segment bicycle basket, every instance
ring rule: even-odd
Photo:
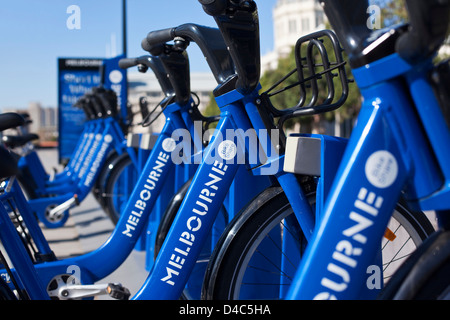
[[[296,66],[293,70],[283,77],[262,94],[257,102],[269,110],[270,114],[275,118],[279,118],[276,127],[281,128],[286,120],[294,117],[317,114],[331,111],[336,109],[343,105],[348,96],[348,80],[345,68],[346,61],[342,58],[342,50],[336,35],[331,30],[323,30],[301,37],[297,42],[294,51]],[[287,107],[274,106],[272,99],[277,95],[282,93],[287,94],[295,97],[295,101],[299,101],[293,106]],[[297,92],[291,92],[297,88]]]

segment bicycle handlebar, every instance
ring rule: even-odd
[[[234,66],[220,31],[216,28],[212,28],[189,23],[173,28],[169,28],[150,32],[142,42],[142,48],[147,51],[153,54],[158,55],[163,53],[166,43],[179,37],[185,40],[195,42],[201,50],[217,82],[220,84],[224,82],[232,75],[234,75]]]
[[[146,36],[147,41],[143,41],[142,45],[144,50],[149,51],[155,46],[163,44],[170,41],[174,39],[175,35],[174,34],[174,29],[176,28],[166,28],[168,29],[164,29],[148,32],[150,33]]]
[[[119,67],[123,69],[127,69],[131,67],[137,66],[139,64],[138,59],[139,58],[123,58],[119,60]]]
[[[92,105],[91,104],[89,100],[86,96],[83,96],[79,98],[73,106],[75,107],[83,110],[87,118],[87,119],[92,120],[96,118],[96,115]]]
[[[119,60],[119,67],[124,69],[136,66],[142,65],[147,68],[151,68],[155,75],[160,85],[162,90],[166,96],[174,96],[174,90],[172,85],[167,76],[167,73],[161,61],[158,57],[148,55],[144,55],[146,56],[142,56],[134,58],[124,58]],[[147,69],[141,70],[143,69],[139,70],[145,72]]]
[[[227,6],[227,0],[199,0],[199,1],[202,5],[205,12],[210,15],[213,16],[220,14],[224,12]]]
[[[98,96],[99,93],[97,91],[95,86],[92,91],[92,93],[88,93],[85,95],[92,105],[92,106],[96,113],[96,117],[101,118],[105,116],[106,116],[106,111]]]
[[[219,28],[213,28],[191,24],[184,24],[177,27],[159,30],[150,32],[141,44],[144,50],[154,53],[167,41],[180,37],[196,43],[202,51],[211,70],[220,86],[216,88],[215,93],[223,93],[231,89],[236,89],[244,93],[249,92],[256,88],[259,82],[260,68],[259,24],[256,5],[253,1],[231,0],[200,0],[208,14],[213,14]],[[234,13],[232,15],[224,14],[229,11]]]

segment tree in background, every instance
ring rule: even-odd
[[[377,5],[381,10],[381,26],[382,28],[390,26],[397,24],[404,23],[408,21],[408,15],[404,0],[369,0],[369,4]]]
[[[339,124],[345,120],[354,118],[358,112],[361,104],[361,100],[359,90],[355,84],[350,84],[349,95],[345,105],[335,111],[315,116],[304,116],[288,120],[283,127],[287,130],[304,132],[307,133],[314,132],[323,132],[322,121],[338,121]],[[260,81],[262,88],[260,92],[264,92],[274,85],[278,81],[291,72],[296,69],[295,56],[294,47],[288,57],[279,59],[277,69],[266,71],[262,76]],[[274,107],[281,109],[286,109],[297,105],[300,97],[299,94],[298,86],[294,86],[293,88],[277,94],[270,99]],[[220,112],[212,94],[209,104],[202,113],[207,116],[216,115]],[[287,78],[283,83],[283,87],[295,84],[298,80],[295,73]],[[319,103],[326,98],[326,91],[320,89],[324,86],[324,82],[319,81],[319,89],[320,93],[319,98]],[[341,85],[336,79],[334,81],[337,93],[341,91]],[[352,78],[350,67],[346,64],[346,70],[349,78]],[[328,52],[331,51],[331,43],[324,42]]]
[[[336,121],[338,126],[344,121],[353,119],[358,112],[361,105],[361,96],[359,90],[355,84],[349,83],[349,94],[345,104],[337,110],[312,116],[304,116],[287,121],[284,127],[287,130],[291,130],[309,133],[314,132],[321,133],[325,133],[324,123]],[[288,73],[296,69],[295,54],[295,48],[293,47],[289,56],[280,59],[276,70],[270,70],[265,72],[261,79],[262,91],[266,90]],[[276,95],[271,98],[271,102],[276,108],[283,109],[290,108],[296,105],[300,98],[300,92],[296,86],[290,89]],[[326,87],[325,77],[318,81],[319,95],[317,104],[321,104],[327,97],[328,91]],[[295,84],[298,80],[295,72],[283,82],[283,87]],[[333,81],[336,92],[336,100],[340,95],[342,89],[340,81],[335,77]],[[330,56],[333,51],[331,42],[325,40],[324,45]],[[353,78],[350,67],[347,63],[345,67],[348,78]],[[320,53],[316,50],[313,52],[316,57],[316,62],[320,63]],[[305,56],[306,47],[303,45],[301,56]],[[306,101],[310,101],[310,94],[306,93]],[[348,59],[344,52],[344,60]],[[322,71],[320,68],[316,72]],[[343,135],[338,132],[336,134]],[[348,131],[345,135],[349,135]],[[308,86],[306,90],[308,93]]]

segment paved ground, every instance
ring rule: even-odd
[[[44,233],[49,241],[52,249],[56,255],[60,259],[71,256],[83,254],[94,250],[101,246],[108,238],[114,228],[113,224],[104,212],[91,193],[78,207],[71,209],[71,215],[64,227],[56,229],[44,229]],[[119,282],[130,290],[132,295],[137,292],[146,278],[148,273],[145,268],[145,252],[134,250],[128,258],[119,269],[106,278],[98,282],[100,283]],[[48,170],[54,167],[61,169],[57,164],[57,153],[56,149],[42,149],[37,152]],[[97,297],[97,299],[104,300],[111,299],[106,295]]]

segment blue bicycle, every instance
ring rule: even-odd
[[[49,228],[56,228],[64,225],[68,218],[68,209],[81,203],[93,188],[100,189],[102,179],[97,178],[106,174],[102,172],[109,167],[105,164],[110,163],[118,156],[126,154],[132,161],[134,166],[138,166],[137,155],[134,149],[127,147],[121,122],[117,115],[117,99],[113,91],[99,87],[93,89],[92,93],[87,94],[80,99],[74,107],[79,107],[85,112],[87,120],[72,157],[62,173],[54,174],[48,174],[44,168],[35,150],[30,148],[22,154],[18,163],[20,170],[17,177],[27,195],[30,204],[39,219]],[[6,136],[6,141],[11,147],[15,147],[26,138],[33,138],[32,134],[24,137],[19,137]],[[101,197],[97,196],[102,192],[96,192],[97,198],[102,203]]]
[[[289,172],[295,173],[304,195],[303,201],[310,206],[309,211],[306,206],[299,210],[288,190],[293,188],[293,181],[264,191],[238,216],[229,224],[215,249],[209,264],[203,290],[203,299],[281,299],[285,297],[310,239],[309,233],[314,229],[314,223],[322,219],[323,205],[333,182],[337,168],[348,143],[346,139],[317,135],[294,135],[287,138],[285,145],[284,165],[275,176],[285,175]],[[297,68],[266,92],[255,94],[251,101],[245,104],[247,113],[253,103],[262,117],[267,129],[273,128],[282,129],[283,123],[291,117],[306,115],[329,111],[340,106],[345,100],[347,86],[339,44],[332,32],[324,31],[303,37],[297,42],[296,51]],[[433,228],[425,215],[421,212],[410,210],[403,199],[397,204],[384,238],[379,246],[380,260],[382,250],[382,267],[380,264],[380,287],[416,247],[433,232]],[[254,32],[245,34],[246,41],[258,38],[257,29],[249,18],[225,17],[228,10],[245,10],[229,3],[217,1],[213,4],[204,4],[205,10],[214,16],[230,46],[237,46],[236,30],[228,31],[233,22]],[[297,106],[288,110],[277,110],[269,99],[275,94],[294,87],[299,87],[300,98]],[[242,62],[235,64],[245,66],[250,70],[258,69],[250,66],[246,52],[239,52],[236,47],[234,58]],[[298,75],[297,83],[271,93],[278,85],[293,74]],[[318,97],[319,89],[325,90],[327,98],[322,103]],[[341,93],[332,78],[342,79]],[[334,50],[328,52],[325,46],[328,41]],[[309,224],[303,222],[310,216]],[[323,83],[319,82],[318,78],[323,78]],[[243,8],[249,3],[242,3]],[[333,76],[337,71],[342,72]],[[273,119],[280,119],[276,123]]]
[[[10,288],[19,292],[24,288],[32,299],[45,299],[49,297],[64,299],[82,298],[105,293],[108,285],[92,286],[93,283],[103,278],[119,267],[134,247],[140,235],[147,226],[146,222],[154,206],[158,203],[158,190],[154,190],[151,201],[145,201],[141,200],[138,204],[141,209],[139,218],[128,221],[128,215],[137,210],[134,206],[137,202],[130,202],[121,220],[118,224],[115,231],[104,245],[95,251],[81,256],[59,260],[53,254],[37,222],[30,209],[29,203],[24,199],[22,192],[14,176],[9,178],[12,174],[17,174],[17,170],[11,170],[10,175],[5,174],[4,188],[2,191],[1,200],[4,205],[9,200],[13,201],[7,211],[0,213],[5,219],[1,225],[13,234],[14,227],[10,227],[13,222],[9,217],[9,211],[13,211],[21,220],[21,229],[27,230],[25,246],[19,235],[5,237],[3,240],[8,243],[6,251],[15,268],[10,270],[4,262],[5,269],[1,274],[8,279],[16,279],[16,281],[7,281]],[[165,106],[164,112],[167,117],[172,117],[165,128],[170,132],[176,128],[172,124],[177,120],[176,125],[182,127],[186,126],[181,116],[183,112],[187,113],[191,103],[186,103],[182,112],[180,112],[181,106],[172,102],[175,97],[175,92],[171,89],[164,102]],[[142,174],[145,179],[141,180],[147,185],[147,177],[153,172],[153,168],[162,161],[166,162],[167,158],[161,158],[160,152],[153,151],[150,155],[147,166],[143,168]],[[171,184],[165,178],[160,180],[159,191],[162,191],[164,184]],[[5,159],[5,165],[9,164],[13,168],[15,164],[14,158],[9,162],[10,157]],[[163,150],[162,145],[163,139],[159,139],[156,144],[156,149]],[[99,261],[109,260],[110,264],[102,264],[105,268],[98,268]],[[70,272],[74,267],[81,273],[71,277]],[[77,288],[72,286],[70,290],[66,290],[67,285],[77,283]],[[85,107],[88,112],[92,111],[87,104],[79,104]],[[14,246],[22,248],[20,250],[13,250]],[[154,58],[148,63],[153,63],[158,58]],[[9,124],[14,122],[8,116]],[[11,114],[22,120],[17,114]],[[115,287],[114,291],[117,292],[119,287]],[[123,229],[130,232],[122,233]],[[135,228],[138,223],[139,227]]]
[[[333,180],[342,171],[329,160],[338,154],[344,166],[354,142],[325,136],[288,137],[285,144],[279,129],[274,123],[274,114],[279,118],[277,125],[290,117],[333,110],[345,102],[347,81],[340,56],[340,48],[332,35],[326,32],[308,38],[309,55],[304,59],[299,55],[297,68],[300,86],[304,83],[323,76],[326,80],[334,80],[331,71],[337,72],[343,89],[342,94],[335,95],[333,81],[327,81],[330,94],[323,104],[313,93],[311,102],[304,106],[304,101],[292,109],[285,112],[265,112],[264,108],[271,106],[259,93],[259,52],[258,21],[256,5],[253,1],[202,1],[206,11],[214,16],[230,53],[231,59],[215,50],[218,41],[217,30],[190,24],[150,33],[143,45],[150,50],[155,50],[171,40],[193,41],[200,46],[220,84],[214,91],[218,103],[221,109],[221,118],[210,142],[202,154],[202,158],[184,199],[148,278],[133,299],[177,299],[184,289],[230,188],[239,169],[244,168],[256,176],[272,177],[273,185],[281,188],[271,188],[259,195],[246,212],[256,211],[261,205],[267,208],[267,199],[273,199],[275,194],[282,189],[293,212],[282,226],[282,235],[291,234],[281,241],[279,237],[273,237],[272,243],[288,248],[293,252],[306,252],[301,257],[301,263],[306,263],[309,254],[322,254],[311,249],[319,238],[316,232],[328,218],[329,208],[340,209],[330,204],[334,190]],[[141,176],[120,219],[115,233],[132,242],[142,230],[147,205],[151,206],[150,187],[166,177],[165,169],[171,166],[161,141],[172,136],[173,130],[168,130],[159,140],[146,165],[147,173]],[[367,241],[366,235],[357,233],[368,223],[353,209],[348,213],[352,223],[344,231],[354,237],[353,241],[373,242],[373,251],[369,259],[370,263],[356,266],[366,272],[368,265],[380,266],[381,250],[380,241],[386,229],[387,222],[398,201],[396,197],[375,241]],[[357,194],[359,202],[351,201],[371,214],[370,204],[381,207],[386,204],[372,190],[359,188]],[[352,264],[354,260],[344,254],[363,255],[358,247],[349,247],[347,242],[341,242],[332,256],[340,262]],[[323,69],[317,72],[310,68],[313,78],[303,76],[304,62],[311,67],[315,65],[311,52],[315,46],[323,59],[317,66]],[[297,280],[290,287],[278,274],[275,286],[278,297],[293,297],[286,291],[296,289]],[[332,39],[336,60],[331,59],[318,38],[324,35]],[[291,143],[298,147],[303,144],[307,149],[293,148],[306,157],[304,172],[297,172],[303,165],[295,166],[298,152],[289,152]],[[299,258],[291,267],[287,256],[280,254],[281,266],[297,271]],[[110,252],[124,246],[113,240],[104,245],[103,252]],[[191,145],[176,144],[176,155],[190,150]],[[178,107],[169,110],[176,113],[169,116],[166,127],[177,119]],[[316,205],[312,207],[308,194],[315,190]],[[256,264],[250,273],[258,275],[263,264]],[[346,272],[332,265],[330,269],[345,277]],[[97,266],[96,275],[103,273],[106,266]],[[244,273],[240,273],[236,284],[241,287]],[[277,202],[272,211],[277,213],[281,210]],[[374,183],[387,183],[384,176]],[[255,152],[255,145],[259,146],[264,153]],[[267,219],[260,219],[257,223],[264,224]],[[157,181],[151,177],[156,177],[152,172],[159,174]],[[256,235],[255,240],[262,239],[262,235]],[[305,238],[299,247],[298,240]],[[297,229],[288,228],[296,224]],[[232,240],[232,234],[228,234],[228,239]],[[274,138],[278,133],[281,139]],[[162,170],[156,172],[156,166]],[[339,225],[334,222],[331,227]]]
[[[265,112],[262,102],[263,97],[259,93],[259,40],[256,4],[251,1],[209,1],[204,3],[205,10],[214,16],[230,53],[233,65],[219,79],[219,86],[213,91],[221,111],[221,118],[199,166],[148,278],[134,299],[177,299],[187,282],[207,236],[212,227],[225,195],[238,169],[244,167],[255,176],[272,176],[274,185],[280,185],[292,208],[291,223],[298,224],[290,241],[278,242],[281,246],[287,245],[293,251],[299,252],[312,237],[316,222],[321,219],[322,203],[329,191],[329,185],[337,165],[329,166],[332,157],[343,153],[348,143],[340,139],[325,137],[311,149],[317,156],[317,151],[327,150],[320,159],[325,159],[319,167],[325,174],[319,177],[310,165],[303,168],[310,173],[299,176],[282,169],[285,162],[284,144],[274,137],[281,132],[273,122],[274,113]],[[331,71],[337,72],[343,88],[342,93],[336,94],[331,80],[329,84],[330,94],[324,103],[318,102],[317,95],[312,97],[312,102],[302,109],[304,102],[290,110],[276,114],[280,119],[279,124],[291,117],[333,110],[344,103],[346,96],[347,81],[336,39],[332,35],[337,61],[329,60],[320,40],[311,41],[321,50],[323,61],[321,73],[313,71],[314,78],[322,76],[332,79]],[[194,42],[200,47],[208,62],[214,61],[214,45],[216,38],[210,36],[214,29],[191,24],[187,24],[176,27],[150,32],[143,42],[143,48],[150,51],[171,40],[182,40]],[[279,193],[281,188],[269,188],[257,197],[247,208],[247,212],[254,212]],[[251,276],[268,280],[271,272],[260,273],[265,267],[261,258],[251,269]],[[272,284],[278,297],[286,295],[288,286],[277,273],[276,282]],[[272,291],[264,287],[253,287],[247,297],[272,297]],[[299,259],[289,266],[288,256],[281,254],[279,258],[283,266],[295,272]],[[310,190],[317,190],[315,215],[307,195]],[[227,229],[224,235],[226,243],[235,239],[237,229]],[[227,256],[225,272],[232,273],[236,266]],[[264,218],[248,223],[260,226],[266,222]],[[227,294],[234,287],[228,284],[220,289]],[[220,241],[214,248],[217,252],[225,244]],[[264,237],[253,232],[249,235],[259,240]],[[291,231],[285,226],[281,234],[286,235]],[[278,203],[269,210],[278,213]],[[306,239],[300,244],[292,240],[302,238]],[[236,278],[240,287],[242,279],[238,274]],[[213,65],[211,70],[218,70],[221,65]],[[242,248],[244,241],[235,241]],[[216,259],[212,265],[221,266]],[[244,211],[237,216],[237,220],[243,216]],[[238,250],[241,257],[243,251]],[[306,61],[311,64],[313,60]]]
[[[7,250],[16,268],[7,273],[10,277],[20,279],[28,276],[27,281],[20,281],[18,289],[24,288],[28,290],[34,290],[30,296],[39,299],[45,299],[47,295],[57,299],[69,299],[87,297],[106,292],[108,285],[96,286],[90,284],[102,279],[116,269],[124,260],[135,246],[138,240],[147,228],[157,226],[159,222],[156,216],[149,218],[159,199],[159,195],[164,189],[166,185],[170,185],[171,176],[176,166],[171,160],[167,150],[171,150],[174,146],[172,142],[173,137],[172,133],[178,129],[181,133],[190,132],[190,136],[179,144],[186,152],[193,149],[198,151],[190,156],[195,157],[201,156],[203,141],[200,137],[199,127],[194,125],[191,110],[193,105],[191,96],[185,97],[172,94],[165,98],[163,112],[166,118],[166,124],[154,146],[141,173],[133,191],[122,212],[113,233],[103,246],[88,254],[61,260],[54,260],[41,263],[28,254],[28,259],[21,254],[17,256],[14,251]],[[247,201],[264,186],[264,179],[250,180],[257,184],[257,188],[246,188],[250,182],[244,183],[247,174],[244,170],[240,175],[240,183],[230,188],[230,200],[227,209],[227,215],[231,216],[235,210],[240,209],[239,204],[243,205]],[[165,64],[172,65],[177,70],[186,60],[187,56],[181,51],[170,53],[165,49],[166,54],[161,55],[160,59],[168,59]],[[9,179],[6,183],[7,187],[4,191],[4,197],[11,197],[20,203],[20,188],[12,188],[15,179]],[[31,232],[34,244],[42,240],[43,244],[40,249],[47,250],[38,229]],[[189,169],[183,174],[177,177],[179,182],[185,182],[179,179],[188,177]],[[36,221],[26,220],[25,225],[36,226]],[[10,238],[11,245],[19,245],[16,238]],[[150,64],[157,57],[145,57]],[[34,263],[33,267],[35,271],[30,274],[30,262]],[[44,285],[45,293],[35,289]],[[79,270],[76,275],[71,275],[69,270]],[[221,52],[226,52],[226,48],[222,43]],[[121,287],[115,287],[114,292],[121,291]],[[196,164],[188,160],[188,164]],[[7,212],[3,215],[9,218]],[[108,261],[108,264],[98,262]],[[219,236],[212,234],[213,238]],[[34,282],[30,279],[34,276]],[[190,160],[186,155],[185,159]]]
[[[387,284],[384,298],[412,299],[448,299],[449,278],[448,274],[449,180],[448,143],[449,139],[448,112],[449,60],[434,66],[432,59],[445,38],[448,26],[450,6],[450,1],[406,1],[410,22],[406,24],[376,31],[366,28],[367,1],[331,1],[321,0],[323,7],[349,55],[355,78],[364,97],[364,101],[355,130],[352,135],[324,209],[324,215],[303,257],[288,295],[288,299],[358,299],[369,291],[366,271],[368,266],[377,266],[376,260],[378,245],[390,217],[390,213],[402,191],[409,203],[422,210],[436,210],[440,230],[425,241]]]

